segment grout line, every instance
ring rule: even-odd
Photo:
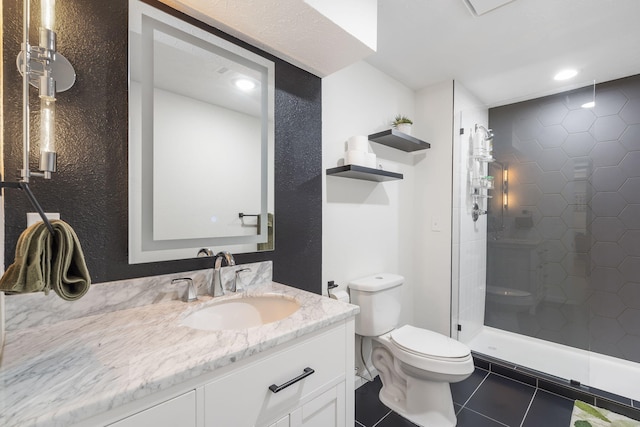
[[[525,420],[532,405],[537,393],[538,389],[539,388],[535,388],[532,396],[528,406],[525,412],[522,420],[520,424],[520,427],[522,427],[524,424]]]
[[[505,375],[494,372],[490,372],[495,375],[524,385],[530,387],[534,388],[535,389],[539,387],[523,382]]]
[[[375,427],[381,422],[394,411],[389,410],[389,412],[385,415],[372,426],[373,427]]]
[[[575,401],[576,399],[571,398],[555,392],[539,387],[538,388],[538,389],[544,392],[552,395],[558,397],[571,401]]]
[[[465,408],[467,404],[486,380],[491,373],[490,371],[487,371],[487,373],[479,384],[467,399],[463,404],[459,412],[460,412]]]
[[[465,409],[483,417],[501,425],[502,426],[509,427],[508,425],[501,422],[490,417],[479,412],[469,408],[465,408]]]
[[[355,421],[355,422],[358,426],[367,427],[365,426],[356,420]]]

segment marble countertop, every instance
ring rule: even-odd
[[[196,302],[171,301],[66,320],[46,326],[39,326],[8,332],[0,367],[0,426],[66,426],[199,376],[356,315],[358,307],[270,281],[250,288],[245,295],[276,293],[295,298],[301,305],[300,309],[285,319],[258,327],[243,330],[201,331],[180,325],[180,319],[199,307],[211,304],[227,297],[202,297]]]

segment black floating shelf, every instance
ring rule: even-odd
[[[326,172],[327,176],[334,176],[365,180],[379,182],[394,180],[399,180],[403,179],[403,174],[396,173],[357,165],[348,165],[344,166],[341,166],[329,169]]]
[[[367,136],[369,140],[374,142],[407,152],[410,152],[427,149],[431,147],[429,143],[416,138],[394,129],[390,129]]]

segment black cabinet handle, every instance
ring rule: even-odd
[[[294,378],[279,386],[273,383],[269,388],[273,393],[277,393],[282,390],[298,382],[307,377],[315,372],[312,368],[308,367],[304,368],[304,372],[300,375],[298,377]]]

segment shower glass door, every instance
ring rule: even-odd
[[[454,142],[453,271],[452,334],[475,351],[638,400],[640,375],[640,74],[557,94],[489,108],[477,106],[465,92],[455,94],[457,134]],[[479,209],[487,212],[473,222],[473,201],[470,195],[470,131],[477,122],[493,131],[493,159],[488,174],[493,177],[494,188]]]

